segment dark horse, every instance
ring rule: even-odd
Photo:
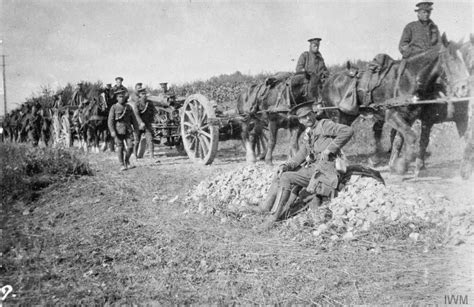
[[[87,150],[88,152],[93,145],[95,151],[99,152],[99,144],[101,136],[108,135],[107,119],[109,111],[111,106],[108,105],[107,100],[103,91],[99,89],[92,89],[88,96],[90,99],[90,103],[84,108],[83,113],[84,124],[83,125],[83,134],[87,144]]]
[[[279,128],[285,128],[290,130],[290,155],[294,155],[298,150],[298,139],[304,129],[296,117],[288,114],[291,108],[308,100],[309,98],[307,87],[308,81],[304,74],[281,73],[267,79],[264,83],[256,84],[251,86],[240,94],[237,100],[237,113],[242,116],[242,139],[244,143],[246,152],[246,161],[253,163],[257,160],[255,152],[256,148],[257,137],[263,133],[263,128],[268,127],[269,133],[269,137],[265,155],[265,162],[272,165],[272,155],[276,144],[278,131]]]
[[[416,156],[415,148],[416,134],[410,127],[416,119],[421,118],[426,106],[416,104],[393,107],[386,104],[394,102],[393,98],[399,98],[405,102],[410,100],[415,96],[422,100],[436,98],[439,91],[443,90],[436,81],[439,77],[448,82],[449,92],[459,95],[465,95],[467,85],[467,81],[464,77],[464,72],[459,70],[463,62],[454,49],[450,47],[445,35],[443,34],[442,43],[422,53],[407,59],[406,65],[399,77],[399,72],[401,65],[401,61],[395,61],[388,69],[386,74],[377,87],[371,91],[371,103],[368,108],[361,111],[372,113],[389,124],[401,134],[406,145],[405,150],[402,157],[395,161],[393,150],[390,166],[397,165],[397,172],[402,173],[406,172],[409,164]],[[325,106],[339,106],[354,80],[344,72],[330,77],[323,87],[322,95]],[[353,115],[342,112],[338,112],[338,119],[340,123],[351,125],[359,114]],[[363,96],[367,93],[357,91],[357,96]],[[358,101],[363,101],[363,97],[358,97]]]

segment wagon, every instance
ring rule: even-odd
[[[170,107],[160,107],[156,106],[157,111],[153,125],[153,140],[155,144],[162,144],[176,148],[178,152],[186,153],[190,160],[197,163],[208,165],[212,163],[217,154],[219,141],[224,141],[232,139],[240,139],[241,131],[241,117],[230,112],[223,112],[218,109],[216,103],[201,94],[193,94],[185,98],[183,97],[173,98],[173,102]],[[255,148],[258,155],[266,152],[267,137],[262,133],[255,142]],[[138,155],[143,156],[146,147],[144,138],[140,143]]]

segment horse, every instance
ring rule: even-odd
[[[418,176],[419,172],[425,168],[425,159],[430,139],[430,133],[434,124],[452,121],[455,122],[459,137],[463,138],[465,145],[463,160],[460,167],[461,177],[468,180],[472,171],[473,149],[472,150],[473,138],[472,128],[468,129],[470,123],[472,125],[472,110],[470,111],[469,100],[464,101],[460,101],[455,104],[428,104],[422,106],[422,111],[419,118],[421,122],[420,149],[417,159],[415,170],[415,176]],[[453,80],[444,80],[448,86],[441,95],[443,96],[448,95],[448,97],[463,97],[468,96],[468,92],[474,93],[473,76],[474,66],[473,61],[474,51],[473,44],[474,36],[471,35],[471,41],[464,43],[449,43],[447,56],[453,57],[452,63],[456,63],[456,65],[452,65],[451,69],[457,72],[457,78]],[[398,138],[396,147],[397,149],[393,154],[397,156],[403,141]],[[455,92],[451,92],[453,88],[448,85],[457,83],[460,83],[457,88],[461,91]],[[456,61],[455,59],[458,55],[459,50],[461,54],[462,61]],[[468,81],[468,86],[464,86],[467,79]],[[450,77],[446,75],[442,77]]]
[[[437,82],[438,77],[446,76],[450,91],[458,96],[465,95],[467,85],[467,81],[459,70],[463,62],[455,50],[447,40],[444,33],[440,44],[410,58],[402,65],[402,61],[393,61],[375,87],[366,91],[358,91],[354,94],[358,101],[364,101],[364,96],[370,94],[370,100],[360,112],[364,113],[373,113],[379,120],[383,120],[400,133],[406,145],[405,150],[402,157],[398,157],[393,150],[389,165],[392,169],[395,165],[397,172],[401,174],[405,173],[410,163],[417,155],[415,151],[416,133],[410,128],[414,121],[422,116],[425,106],[406,103],[415,97],[422,100],[436,98],[439,91],[443,90]],[[335,106],[341,108],[341,103],[354,84],[354,77],[342,72],[330,77],[324,85],[322,90],[323,106]],[[339,111],[338,120],[341,124],[351,125],[360,113],[350,114]],[[389,103],[403,101],[404,105],[395,106]],[[376,155],[380,154],[378,145]],[[365,75],[371,72],[364,72]]]
[[[92,146],[98,153],[99,149],[99,144],[101,136],[105,134],[108,130],[107,123],[107,119],[110,108],[107,104],[107,100],[103,91],[96,89],[92,89],[88,96],[90,99],[90,103],[83,108],[82,114],[84,122],[83,127],[83,133],[86,143],[88,152]]]
[[[267,147],[260,158],[264,158],[266,164],[272,165],[272,156],[276,143],[279,128],[285,128],[290,130],[290,156],[295,155],[299,148],[298,141],[299,137],[304,130],[304,126],[300,124],[296,116],[287,114],[292,108],[308,100],[308,80],[304,74],[279,73],[273,77],[268,78],[264,83],[254,84],[241,92],[237,98],[236,111],[241,117],[241,126],[242,131],[241,136],[246,152],[246,161],[250,163],[256,163],[256,158],[255,151],[259,147],[258,140],[258,136],[263,134],[264,128],[268,128],[269,136]],[[312,93],[316,98],[318,93]]]

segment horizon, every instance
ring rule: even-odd
[[[341,0],[256,2],[244,1],[155,1],[145,0],[129,1],[93,0],[69,1],[25,1],[3,0],[1,4],[2,17],[1,32],[1,54],[6,54],[6,75],[8,110],[12,109],[45,86],[56,89],[81,80],[95,82],[113,83],[117,75],[124,77],[124,85],[130,87],[137,82],[142,82],[152,88],[159,88],[158,83],[165,82],[176,85],[204,81],[216,76],[238,72],[248,75],[270,74],[280,71],[293,71],[300,54],[308,49],[308,37],[319,36],[323,38],[320,49],[327,66],[340,65],[349,60],[370,61],[377,53],[386,53],[395,59],[399,59],[398,44],[403,28],[407,23],[416,20],[414,9],[416,1]],[[467,0],[451,1],[435,1],[432,18],[442,33],[446,32],[450,40],[459,41],[473,32],[472,18],[474,11],[473,3]],[[2,94],[0,114],[4,114],[2,86]]]

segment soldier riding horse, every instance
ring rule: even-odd
[[[444,91],[444,86],[437,83],[438,78],[444,79],[450,92],[458,96],[466,95],[467,80],[463,68],[463,62],[454,48],[449,45],[445,35],[442,36],[442,43],[424,52],[407,59],[403,66],[400,61],[394,61],[379,75],[380,79],[372,86],[361,88],[357,87],[353,76],[342,73],[331,76],[328,81],[324,84],[322,93],[324,106],[338,106],[340,110],[343,103],[346,108],[347,97],[354,98],[356,102],[354,106],[355,110],[345,110],[345,112],[339,112],[339,122],[350,126],[359,115],[358,108],[360,104],[368,108],[361,112],[370,112],[383,119],[399,132],[402,136],[406,145],[404,155],[395,161],[393,153],[390,162],[390,166],[398,165],[398,173],[404,173],[410,163],[416,156],[415,149],[416,135],[411,126],[415,120],[421,118],[426,106],[415,104],[404,104],[414,98],[423,100],[436,98],[439,91]],[[403,102],[403,106],[391,106],[390,103]]]

